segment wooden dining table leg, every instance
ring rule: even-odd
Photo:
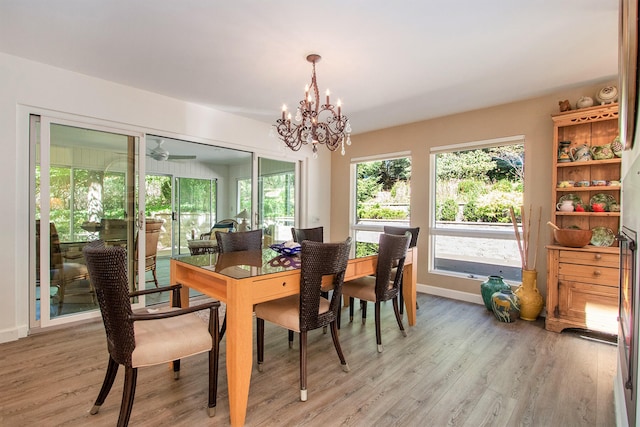
[[[227,301],[226,314],[227,318],[226,347],[226,358],[231,426],[242,426],[245,422],[250,384],[253,357],[252,353],[253,349],[253,304],[251,300],[251,285],[235,282],[229,284],[227,290]]]
[[[416,323],[416,308],[417,286],[417,265],[415,265],[415,261],[417,261],[417,248],[413,248],[413,262],[410,264],[405,264],[403,274],[403,297],[409,325],[413,327]]]

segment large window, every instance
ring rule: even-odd
[[[355,219],[353,227],[355,236],[356,254],[360,256],[377,253],[378,237],[384,225],[410,226],[410,196],[411,158],[404,153],[381,158],[369,159],[354,159],[352,166],[352,171],[355,183]]]
[[[470,277],[481,277],[489,275],[499,275],[512,280],[521,280],[521,264],[510,213],[512,207],[519,220],[520,212],[523,201],[524,137],[518,136],[486,141],[481,141],[451,146],[435,147],[431,149],[432,180],[435,184],[431,212],[431,270],[461,274]]]

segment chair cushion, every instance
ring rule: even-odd
[[[56,269],[52,270],[53,274],[52,273],[51,281],[56,283],[65,282],[75,279],[82,278],[86,278],[88,274],[87,266],[83,264],[77,263],[64,263],[61,269]]]
[[[344,296],[356,298],[368,301],[374,302],[376,301],[375,286],[376,278],[373,276],[367,276],[346,282],[344,282],[342,291]],[[389,282],[389,289],[393,288],[393,282]]]
[[[168,362],[211,350],[212,346],[212,337],[208,330],[208,324],[203,321],[195,314],[188,314],[171,318],[134,322],[134,330],[136,346],[132,354],[132,367],[149,366]]]
[[[255,311],[256,317],[263,319],[293,331],[300,332],[300,317],[299,310],[300,298],[298,294],[287,297],[258,304],[255,307]],[[326,298],[320,297],[319,314],[328,312],[330,307],[330,303]]]

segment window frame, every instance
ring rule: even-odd
[[[482,238],[487,239],[516,241],[515,231],[512,226],[503,230],[462,230],[458,227],[438,226],[436,219],[437,215],[436,194],[437,180],[436,157],[439,154],[461,151],[468,151],[510,145],[522,145],[526,150],[525,135],[515,135],[511,136],[446,145],[430,147],[429,152],[430,181],[429,196],[430,205],[429,210],[429,225],[428,229],[429,239],[428,273],[476,279],[486,277],[485,275],[469,273],[463,271],[445,270],[436,268],[437,249],[436,244],[436,238],[440,236]],[[522,234],[522,225],[518,223],[518,230]],[[524,205],[524,187],[522,204]],[[509,276],[508,280],[516,280]],[[526,167],[523,160],[523,168]],[[523,177],[523,188],[525,183]]]
[[[357,233],[360,231],[366,231],[382,233],[385,225],[404,226],[408,227],[411,226],[411,208],[409,211],[409,221],[390,221],[385,223],[381,222],[377,224],[362,224],[358,223],[357,206],[357,164],[377,161],[392,160],[404,158],[408,158],[413,168],[412,151],[402,151],[398,152],[380,154],[369,156],[352,158],[350,161],[350,204],[349,213],[350,211],[349,225],[350,235],[354,242],[354,248],[357,244]],[[409,207],[411,206],[411,196],[410,194]]]

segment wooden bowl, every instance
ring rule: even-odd
[[[592,230],[570,229],[560,229],[558,230],[554,229],[553,232],[555,240],[562,246],[579,248],[588,245],[592,237]]]

